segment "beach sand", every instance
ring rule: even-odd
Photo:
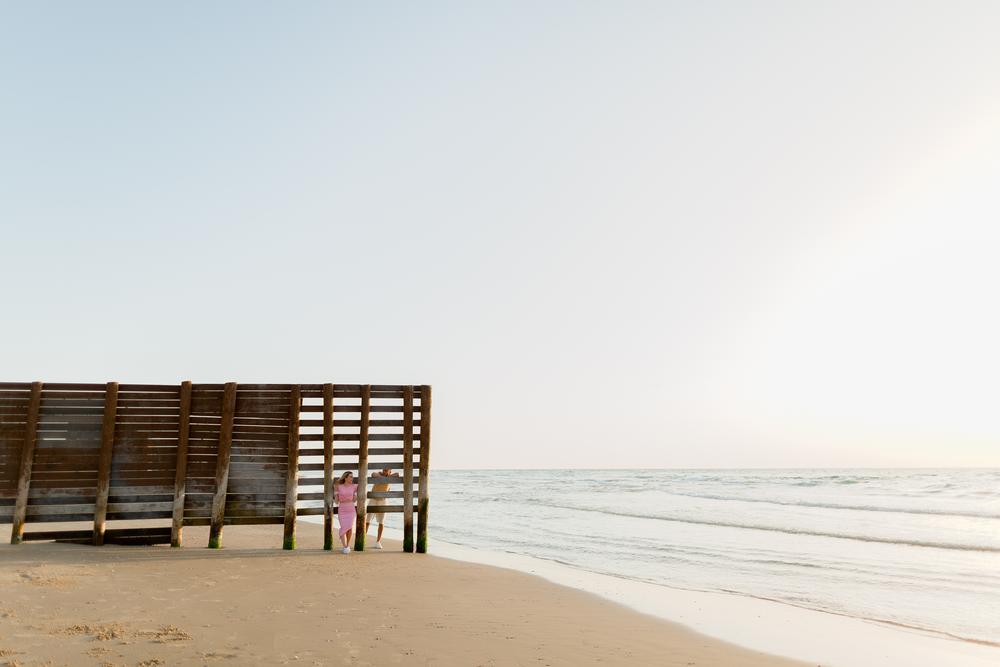
[[[346,554],[322,551],[322,527],[299,521],[297,551],[281,551],[281,526],[225,527],[222,550],[206,550],[207,528],[185,528],[185,548],[104,546],[40,543],[0,546],[0,665],[232,665],[279,664],[318,665],[695,665],[774,666],[803,664],[746,650],[590,595],[520,572],[399,551],[399,544],[386,539],[386,550]]]

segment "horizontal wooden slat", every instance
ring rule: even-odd
[[[152,391],[135,391],[122,389],[121,384],[119,387],[119,400],[143,399],[180,401],[179,389],[175,388],[170,392],[162,391],[158,392]]]
[[[153,391],[160,392],[171,392],[176,393],[179,397],[180,388],[180,384],[169,384],[165,385],[151,384],[121,384],[119,387],[119,391],[134,391],[149,392]]]
[[[402,506],[368,505],[366,512],[369,514],[375,513],[379,514],[392,513],[402,513],[405,508]],[[299,507],[296,512],[297,516],[310,516],[321,515],[325,512],[323,507]],[[417,513],[419,508],[414,504],[414,512]]]
[[[134,502],[130,503],[114,502],[109,502],[108,509],[108,513],[123,512],[140,512],[161,511],[172,512],[172,500],[164,502]]]
[[[74,494],[81,495],[85,495],[89,493],[94,493],[95,489],[92,487],[87,487],[52,489],[41,489],[33,487],[29,489],[29,499],[40,498],[56,498]],[[122,495],[165,494],[172,494],[173,490],[172,487],[162,486],[122,486],[114,487],[111,491],[111,496]]]
[[[369,484],[379,484],[402,485],[404,482],[403,477],[369,477],[368,480]],[[413,482],[415,485],[419,483],[419,479],[414,476]]]
[[[370,405],[370,412],[395,413],[399,413],[403,412],[403,406],[387,405]],[[347,412],[360,413],[361,409],[360,405],[352,405],[334,404],[333,408],[335,412]],[[323,405],[303,405],[301,409],[304,412],[323,412]],[[420,410],[419,406],[414,406],[414,411],[418,413]]]
[[[114,538],[166,536],[169,540],[170,532],[170,526],[164,527],[118,528],[108,528],[105,533],[105,543]],[[90,540],[93,534],[92,527],[84,530],[29,531],[24,534],[24,541],[31,541],[80,538]]]
[[[31,519],[32,523],[70,522],[80,521],[93,522],[94,512],[92,511],[88,513],[74,514],[66,514],[43,516],[38,516]]]
[[[172,518],[172,510],[152,512],[136,512],[130,511],[108,512],[106,517],[108,521],[119,520],[159,519],[168,519]]]
[[[314,478],[308,477],[300,477],[298,481],[298,486],[321,486],[323,483],[323,477],[318,477]],[[369,477],[369,484],[374,484],[378,483],[395,485],[396,484],[402,484],[403,482],[402,478],[393,478],[389,479],[381,478],[375,478]],[[419,483],[419,479],[415,476],[413,482],[415,485]],[[356,465],[354,469],[356,470]]]
[[[35,517],[60,515],[71,514],[92,514],[95,509],[95,503],[88,503],[86,504],[46,505],[29,505],[27,509],[27,517]]]
[[[274,517],[227,517],[223,520],[224,525],[260,525],[283,524],[284,520],[283,515]],[[185,525],[200,526],[209,525],[211,521],[209,517],[194,517],[190,518],[185,514]]]
[[[168,400],[132,399],[119,397],[117,404],[118,409],[127,408],[137,409],[142,408],[168,408],[172,410],[179,410],[179,401],[174,398]]]
[[[54,390],[69,390],[92,391],[104,391],[106,388],[106,384],[72,383],[59,383],[45,382],[43,391]]]
[[[253,392],[276,391],[289,391],[296,385],[288,384],[254,384],[238,383],[237,388],[237,395],[242,392]],[[203,385],[194,385],[198,387]],[[220,387],[223,385],[217,385]]]
[[[369,457],[382,456],[402,456],[403,452],[403,448],[389,448],[382,447],[378,448],[369,448]],[[335,452],[335,457],[339,458],[346,457],[357,457],[360,450],[356,447],[351,448],[338,448]],[[322,448],[300,448],[300,456],[322,456]],[[419,448],[414,448],[414,455],[418,456],[420,451]]]
[[[86,408],[103,407],[104,397],[91,399],[77,398],[52,398],[43,394],[41,405],[42,408],[52,412],[60,409],[64,409],[68,412],[74,412],[81,408]]]
[[[366,512],[369,514],[402,513],[405,508],[403,505],[368,505]],[[414,503],[413,510],[415,514],[419,512],[418,505]]]
[[[307,516],[324,515],[324,507],[320,506],[321,507],[298,507],[296,510],[296,516]]]
[[[31,486],[34,489],[49,489],[76,488],[84,485],[92,487],[96,485],[97,477],[96,472],[88,479],[56,480],[36,480],[32,479]]]
[[[390,441],[402,441],[403,437],[403,433],[369,433],[368,438],[369,442]],[[333,433],[333,440],[336,442],[355,442],[360,440],[360,433]],[[299,438],[301,442],[318,442],[323,440],[323,434],[319,433],[313,433],[309,434],[300,434]],[[419,433],[415,433],[413,437],[415,442],[419,440]]]
[[[172,415],[137,415],[127,414],[116,417],[116,425],[148,424],[152,425],[157,424],[161,424],[172,425],[176,428],[179,423],[179,417]]]

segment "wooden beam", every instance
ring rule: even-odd
[[[358,472],[357,508],[354,551],[363,551],[365,547],[365,524],[367,500],[368,460],[368,451],[371,386],[366,384],[362,387],[361,398],[361,419],[359,439]]]
[[[17,493],[12,521],[11,544],[20,544],[23,540],[25,519],[29,495],[29,488],[37,436],[38,415],[40,407],[42,386],[42,382],[33,382],[26,417],[17,486]]]
[[[301,403],[301,392],[299,386],[294,386],[291,391],[290,401],[287,448],[287,464],[285,494],[284,532],[283,549],[288,550],[295,550],[295,539],[298,471],[299,449],[299,423]]]
[[[104,542],[105,525],[110,484],[110,476],[113,456],[114,434],[117,406],[118,382],[108,382],[106,386],[102,430],[102,436],[99,455],[96,497],[92,542],[96,546],[101,546]]]
[[[180,547],[182,543],[182,534],[184,522],[184,511],[186,491],[187,464],[191,401],[192,393],[192,381],[185,381],[181,384],[180,397],[180,409],[174,493],[172,523],[170,543],[172,547]]]
[[[334,453],[333,444],[333,430],[334,426],[333,413],[333,402],[334,388],[332,384],[328,383],[323,385],[323,399],[324,487],[323,495],[324,503],[324,550],[333,550],[333,457]]]
[[[233,382],[225,383],[223,397],[222,414],[217,454],[215,482],[215,493],[213,498],[209,542],[208,547],[216,549],[221,548],[221,537],[224,520],[226,498],[235,411],[237,383]]]
[[[413,481],[413,387],[408,385],[404,388],[403,433],[403,482],[404,486],[403,493],[404,505],[403,530],[403,551],[411,554],[414,550],[413,529],[413,495],[412,491]]]
[[[429,465],[431,442],[431,386],[423,385],[420,390],[421,400],[421,427],[420,439],[421,443],[419,468],[418,511],[417,544],[416,549],[418,553],[427,553],[427,536],[429,497]]]

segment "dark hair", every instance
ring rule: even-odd
[[[341,484],[345,483],[345,481],[348,475],[352,476],[353,478],[353,472],[351,471],[345,471],[339,478],[337,484]]]

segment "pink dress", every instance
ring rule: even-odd
[[[359,484],[337,484],[336,489],[337,499],[339,504],[337,512],[339,525],[339,535],[343,536],[350,530],[354,528],[356,519],[356,508],[354,496]]]

